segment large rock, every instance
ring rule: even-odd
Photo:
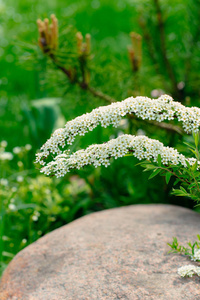
[[[0,300],[62,300],[123,299],[137,300],[154,299],[159,300],[200,299],[200,282],[199,277],[191,278],[180,278],[177,274],[177,268],[185,264],[191,263],[188,257],[166,253],[170,250],[166,242],[171,242],[173,236],[177,236],[181,243],[186,244],[189,240],[194,241],[200,232],[200,215],[190,210],[176,206],[164,205],[137,205],[108,210],[88,215],[48,234],[16,255],[6,270],[1,281]]]

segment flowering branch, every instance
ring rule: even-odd
[[[140,160],[144,159],[151,160],[158,163],[160,159],[163,165],[177,165],[187,167],[187,163],[192,166],[197,160],[193,158],[187,158],[181,154],[174,148],[166,147],[160,142],[156,140],[143,136],[122,135],[103,144],[95,144],[90,146],[84,150],[79,150],[73,154],[69,154],[69,151],[63,153],[56,156],[54,160],[42,168],[41,172],[47,175],[53,174],[57,177],[61,177],[63,176],[72,169],[79,169],[87,165],[91,165],[92,164],[96,167],[102,165],[106,167],[110,164],[109,159],[113,157],[116,159],[120,157],[124,157],[128,154],[131,154]],[[198,162],[198,166],[200,166],[200,162]]]
[[[44,164],[44,159],[51,153],[61,154],[63,152],[59,149],[65,147],[65,143],[71,145],[77,135],[85,135],[86,131],[91,131],[100,124],[103,128],[112,125],[116,128],[119,124],[119,121],[125,116],[131,114],[135,114],[138,118],[150,120],[154,120],[158,122],[165,120],[172,120],[176,118],[180,121],[185,132],[198,132],[200,124],[200,108],[194,107],[190,108],[184,106],[178,102],[173,101],[171,97],[167,95],[163,95],[157,99],[152,99],[145,97],[128,98],[123,101],[114,103],[110,105],[91,110],[93,112],[84,114],[67,123],[64,128],[56,130],[51,137],[41,148],[41,152],[37,154],[37,162]]]
[[[172,244],[168,243],[172,250],[168,251],[170,252],[183,254],[189,256],[192,261],[195,261],[200,262],[200,235],[197,235],[198,239],[198,241],[195,241],[193,244],[190,242],[187,243],[189,247],[185,247],[181,245],[179,245],[177,238],[173,238],[173,240]],[[200,276],[200,266],[190,265],[186,265],[179,268],[178,269],[178,274],[182,277],[191,277],[195,275]]]

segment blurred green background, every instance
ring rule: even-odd
[[[80,30],[84,35],[90,32],[92,39],[92,51],[89,64],[91,86],[119,101],[129,96],[143,95],[157,98],[162,93],[170,94],[177,100],[188,106],[199,106],[200,84],[200,39],[200,0],[145,0],[112,0],[72,1],[0,0],[0,165],[0,251],[1,273],[16,253],[23,248],[48,232],[85,214],[109,208],[139,203],[170,203],[192,208],[194,204],[189,200],[170,196],[171,185],[167,186],[163,178],[157,177],[148,181],[149,174],[143,173],[136,159],[128,157],[113,161],[109,169],[88,167],[80,171],[74,171],[63,179],[48,178],[42,175],[34,164],[35,154],[55,128],[62,127],[67,121],[108,102],[93,96],[89,91],[69,82],[63,73],[57,69],[37,45],[38,36],[36,19],[49,17],[53,13],[58,17],[60,32],[60,47],[65,54],[63,61],[64,66],[78,66],[75,33]],[[183,145],[183,141],[190,141],[190,137],[186,137],[156,127],[148,123],[136,119],[132,121],[122,122],[120,127],[116,129],[110,127],[106,129],[98,128],[84,137],[76,139],[74,151],[93,143],[101,143],[122,133],[143,134],[158,139],[166,145],[173,146],[187,155],[188,151]],[[127,46],[132,44],[129,34],[132,30],[142,36],[142,64],[138,71],[133,71],[128,55]]]

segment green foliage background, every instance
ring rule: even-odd
[[[61,72],[42,54],[37,44],[38,35],[35,19],[49,17],[53,12],[57,16],[61,30],[60,42],[65,52],[65,65],[76,64],[75,49],[75,34],[77,30],[85,34],[89,32],[92,37],[92,58],[90,65],[92,86],[119,101],[131,95],[140,95],[151,96],[153,90],[162,90],[185,104],[199,106],[200,82],[199,68],[200,64],[200,44],[199,40],[200,22],[200,1],[188,0],[160,1],[164,26],[166,49],[166,55],[172,67],[176,81],[174,87],[162,53],[163,44],[160,36],[155,1],[119,0],[68,1],[0,0],[0,141],[7,141],[6,151],[13,152],[14,147],[21,147],[20,152],[10,161],[1,161],[0,177],[8,180],[8,184],[0,186],[1,221],[0,230],[0,239],[1,269],[3,270],[14,254],[46,233],[83,215],[91,212],[114,207],[139,203],[171,203],[191,207],[193,203],[184,198],[178,199],[170,196],[170,183],[168,187],[162,178],[154,178],[148,182],[148,174],[142,172],[141,167],[135,165],[138,160],[126,157],[113,162],[108,169],[103,167],[96,169],[89,167],[68,175],[62,180],[47,178],[41,175],[33,164],[35,153],[51,134],[54,129],[64,125],[66,121],[107,103],[97,98],[75,85],[71,85]],[[122,132],[135,134],[142,129],[150,137],[158,139],[166,145],[173,146],[187,155],[189,150],[181,145],[183,140],[190,141],[190,137],[183,137],[157,128],[142,121],[135,120],[117,129],[110,128],[104,129],[98,128],[77,141],[74,150],[95,143],[102,143]],[[143,36],[143,46],[142,67],[136,74],[132,72],[126,46],[131,44],[129,34],[132,30]],[[29,152],[23,147],[27,144],[31,144],[32,148]],[[20,176],[24,177],[22,181],[18,181]],[[181,88],[177,88],[178,83]]]

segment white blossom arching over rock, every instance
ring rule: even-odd
[[[84,150],[79,150],[74,153],[73,152],[70,156],[69,152],[57,155],[54,159],[41,169],[41,172],[47,175],[53,174],[57,177],[62,177],[73,168],[79,169],[84,166],[93,164],[96,167],[102,165],[106,167],[111,164],[109,161],[111,157],[115,158],[122,157],[129,153],[131,153],[140,160],[143,159],[152,159],[156,163],[158,159],[158,155],[160,155],[162,163],[167,165],[170,164],[177,165],[179,164],[187,168],[186,160],[191,166],[196,162],[196,158],[187,158],[182,154],[181,154],[175,149],[170,147],[166,147],[160,142],[156,140],[143,136],[122,135],[117,138],[111,140],[106,143],[102,144],[95,144],[90,146]],[[200,166],[200,162],[198,162],[199,167]]]
[[[170,163],[175,165],[180,164],[186,167],[186,159],[192,165],[197,161],[193,158],[187,158],[181,154],[176,150],[172,148],[166,147],[158,141],[150,139],[146,137],[137,137],[129,135],[124,135],[103,145],[92,145],[84,150],[80,150],[72,154],[66,151],[61,150],[67,145],[71,145],[77,135],[85,135],[86,132],[91,131],[100,124],[103,127],[110,125],[117,127],[121,119],[128,114],[134,114],[138,117],[143,119],[154,120],[160,122],[166,120],[172,120],[175,118],[182,123],[183,128],[187,133],[199,131],[200,121],[200,108],[194,107],[184,107],[181,103],[173,101],[172,97],[167,95],[163,95],[157,99],[151,99],[147,97],[130,97],[120,102],[113,103],[110,105],[97,108],[88,113],[78,117],[73,120],[66,123],[65,128],[57,129],[41,148],[41,152],[36,155],[36,162],[39,162],[43,167],[41,171],[47,175],[54,174],[58,177],[63,176],[71,169],[76,168],[80,168],[85,165],[92,164],[96,167],[100,165],[108,166],[110,157],[118,158],[123,156],[129,153],[133,153],[133,155],[139,159],[152,159],[156,162],[159,153],[162,158],[162,163],[166,164]],[[44,159],[51,153],[57,155],[52,161],[47,164]]]

